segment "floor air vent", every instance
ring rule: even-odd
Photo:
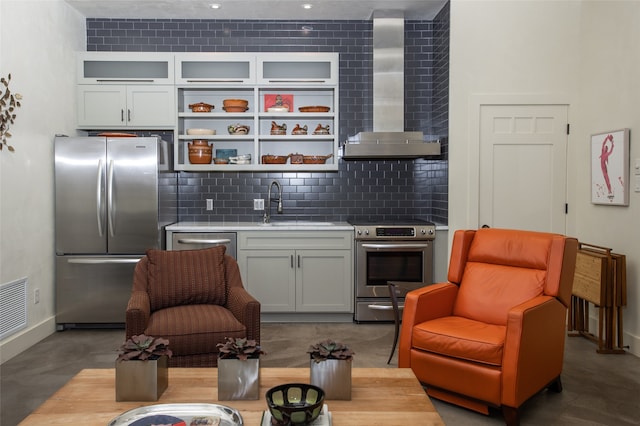
[[[18,280],[0,285],[0,340],[26,327],[27,325],[27,278],[23,278]]]

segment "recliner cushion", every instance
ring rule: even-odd
[[[496,366],[500,366],[502,362],[503,350],[506,332],[506,326],[489,324],[462,317],[451,316],[443,317],[417,324],[413,327],[412,342],[412,348],[449,357]]]
[[[153,336],[161,336],[169,340],[169,346],[175,356],[179,356],[214,353],[218,353],[217,344],[224,342],[226,337],[237,338],[246,337],[246,327],[236,319],[230,311],[220,305],[187,305],[171,307],[154,312],[150,318],[145,334]]]
[[[497,325],[506,325],[509,310],[526,301],[543,294],[546,277],[546,271],[542,270],[500,265],[471,262],[467,262],[463,278],[453,310],[454,315]]]
[[[226,246],[219,246],[200,250],[168,251],[151,249],[146,252],[148,259],[148,290],[152,312],[168,307],[184,305],[201,304],[225,305],[227,296],[224,261]]]

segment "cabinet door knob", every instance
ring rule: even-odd
[[[124,122],[124,109],[121,109],[121,122]]]
[[[131,120],[131,112],[129,108],[127,111],[127,121],[130,122]]]
[[[291,265],[292,270],[294,267],[294,257],[292,254],[290,257]]]

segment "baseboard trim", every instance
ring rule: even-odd
[[[26,329],[0,342],[0,365],[16,356],[55,332],[56,328],[55,317],[51,317],[32,327]]]

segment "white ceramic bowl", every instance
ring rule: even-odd
[[[187,129],[187,135],[214,135],[216,134],[216,130],[210,129],[201,129],[196,128],[192,129]]]

